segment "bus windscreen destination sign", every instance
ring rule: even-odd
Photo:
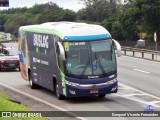
[[[0,7],[9,7],[9,0],[0,0]]]

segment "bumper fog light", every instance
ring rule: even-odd
[[[111,92],[115,91],[117,88],[118,87],[113,87],[111,90]]]
[[[76,92],[72,90],[69,90],[70,93],[74,95],[76,95]]]

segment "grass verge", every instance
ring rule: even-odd
[[[23,105],[13,102],[9,100],[9,96],[5,95],[4,93],[0,92],[0,111],[22,111],[31,112],[31,110],[27,107]],[[48,120],[47,118],[43,117],[11,117],[9,118],[10,117],[3,118],[5,117],[0,117],[0,120]]]

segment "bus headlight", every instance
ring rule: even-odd
[[[70,93],[74,95],[76,95],[76,92],[72,90],[69,90]]]
[[[111,78],[115,77],[115,75],[111,75],[111,76],[108,77]]]
[[[79,86],[79,84],[77,83],[72,82],[65,80],[66,84],[72,86]]]

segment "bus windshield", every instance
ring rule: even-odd
[[[70,77],[83,78],[96,78],[105,77],[116,71],[115,53],[113,49],[112,41],[111,39],[107,39],[107,40],[96,41],[78,42],[64,42],[64,46],[66,54],[65,69],[66,67],[66,76]]]

